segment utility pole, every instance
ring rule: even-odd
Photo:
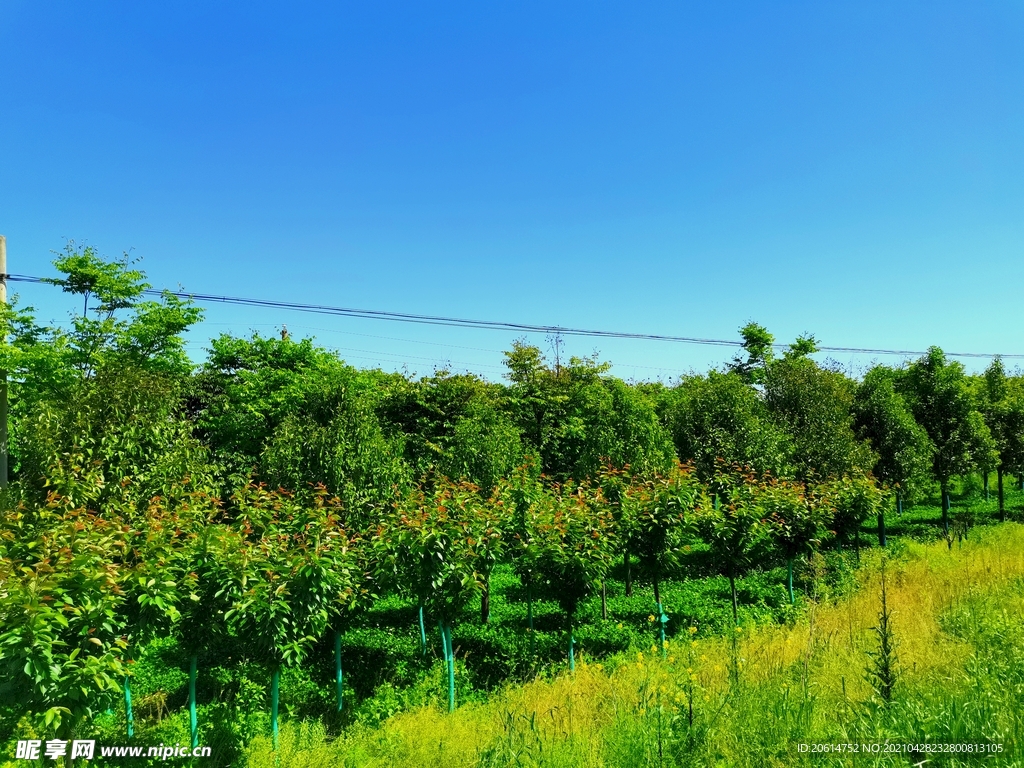
[[[8,393],[7,370],[0,370],[0,488],[6,488],[8,484]],[[6,237],[0,234],[0,303],[7,305],[7,274]],[[0,343],[7,344],[6,334],[3,334]]]

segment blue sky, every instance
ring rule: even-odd
[[[413,3],[46,3],[6,0],[0,6],[0,233],[7,235],[10,272],[43,276],[67,237],[114,256],[130,248],[157,287],[406,312],[713,338],[735,338],[739,326],[756,319],[786,342],[805,330],[834,346],[1024,353],[1021,330],[1024,271],[1024,7],[1021,3]],[[211,334],[288,329],[335,348],[354,364],[429,373],[437,364],[496,377],[513,334],[214,307],[191,337],[196,356]],[[601,353],[624,378],[658,378],[720,364],[732,355],[724,348],[568,338],[568,354]],[[47,319],[63,320],[71,306],[51,287],[17,289]],[[870,356],[844,356],[843,365],[867,366]]]

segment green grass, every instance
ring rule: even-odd
[[[1020,766],[1024,740],[1024,526],[1010,524],[972,532],[964,543],[950,551],[943,542],[909,543],[888,561],[888,601],[893,612],[898,677],[891,702],[884,702],[869,682],[870,652],[877,648],[879,551],[865,553],[855,588],[845,599],[811,604],[803,617],[789,626],[768,626],[738,633],[735,644],[725,637],[677,638],[667,661],[634,651],[524,684],[506,685],[449,716],[438,701],[415,707],[373,727],[355,726],[333,741],[317,725],[290,725],[276,754],[265,738],[257,738],[244,754],[249,768],[293,768],[318,765],[353,766],[537,766],[584,768],[603,766],[691,766],[910,765],[928,756],[928,766],[991,765]],[[924,744],[1000,744],[1002,751],[987,758],[940,753],[917,756],[865,752],[816,754],[800,752],[799,744]],[[729,670],[734,657],[740,672],[734,677]]]
[[[388,596],[355,620],[343,636],[346,694],[344,711],[335,712],[331,639],[324,638],[303,666],[284,670],[281,688],[282,720],[320,722],[325,739],[363,729],[377,729],[397,715],[442,701],[445,690],[440,639],[435,626],[428,624],[428,655],[420,654],[415,604],[398,596]],[[565,667],[565,618],[549,595],[534,601],[536,655],[530,654],[525,593],[510,569],[503,566],[492,577],[491,622],[481,624],[478,604],[469,606],[454,628],[459,706],[483,706],[507,686],[558,679]],[[211,647],[199,660],[198,696],[202,743],[216,747],[215,764],[236,764],[249,744],[269,730],[270,671],[239,656],[235,647]],[[746,629],[795,626],[814,608],[811,593],[820,604],[854,595],[859,584],[854,553],[827,551],[816,565],[797,563],[797,606],[787,604],[784,563],[766,563],[766,569],[752,572],[738,581],[741,622]],[[657,636],[651,585],[635,582],[632,596],[626,596],[621,563],[607,583],[608,619],[602,619],[600,598],[596,595],[582,605],[574,632],[578,651],[592,660],[604,659],[613,666],[641,648],[648,653]],[[149,646],[134,665],[137,742],[146,744],[187,742],[187,657],[173,640],[162,640]],[[677,574],[662,585],[670,641],[715,642],[732,627],[728,581],[714,574],[705,552],[697,546],[684,560]],[[897,554],[942,537],[937,493],[898,517],[888,513],[889,553]],[[996,519],[995,491],[986,503],[976,480],[953,489],[953,516],[969,510],[977,532]],[[107,744],[123,743],[124,709],[118,697],[110,699],[110,713],[97,719],[95,733]],[[1008,518],[1024,519],[1024,495],[1011,481],[1006,482]],[[868,563],[878,556],[873,519],[863,524],[861,561]],[[4,723],[0,703],[0,732],[17,730],[16,723]],[[952,556],[964,545],[954,542]],[[573,749],[568,741],[557,749]]]

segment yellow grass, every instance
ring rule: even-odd
[[[691,700],[715,734],[727,734],[730,723],[715,720],[716,711],[734,711],[736,704],[729,671],[735,657],[744,691],[787,695],[790,689],[818,702],[814,719],[835,718],[842,709],[872,697],[865,671],[878,617],[881,552],[865,553],[856,591],[849,597],[833,604],[812,604],[802,619],[792,626],[738,631],[736,637],[695,640],[685,631],[669,643],[667,662],[653,648],[597,663],[582,660],[575,673],[508,687],[493,694],[486,702],[463,705],[453,715],[434,707],[422,707],[396,715],[375,729],[355,728],[334,741],[326,741],[319,731],[286,726],[278,755],[274,756],[267,740],[258,740],[247,753],[249,766],[433,766],[437,768],[466,768],[483,764],[603,766],[644,759],[642,751],[616,757],[616,746],[630,729],[657,712],[662,724],[685,720]],[[907,543],[887,563],[888,600],[898,641],[898,658],[905,685],[958,684],[973,648],[941,631],[940,616],[951,608],[980,595],[1001,593],[1007,610],[1024,610],[1021,595],[1009,588],[1024,577],[1024,526],[1009,523],[978,532],[961,545]]]

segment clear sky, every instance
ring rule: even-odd
[[[1017,2],[506,3],[33,2],[0,2],[0,232],[8,237],[9,272],[50,275],[51,252],[73,238],[113,257],[130,248],[157,287],[459,317],[733,339],[741,325],[756,319],[786,342],[806,330],[834,346],[1024,353],[1024,4]],[[197,356],[211,334],[288,328],[334,348],[354,364],[429,373],[439,363],[496,377],[513,334],[216,307],[191,337]],[[723,363],[733,354],[726,348],[569,338],[568,354],[601,353],[624,378],[657,378]],[[47,319],[63,319],[71,306],[50,286],[16,288]],[[871,358],[846,356],[843,365],[866,366]]]

